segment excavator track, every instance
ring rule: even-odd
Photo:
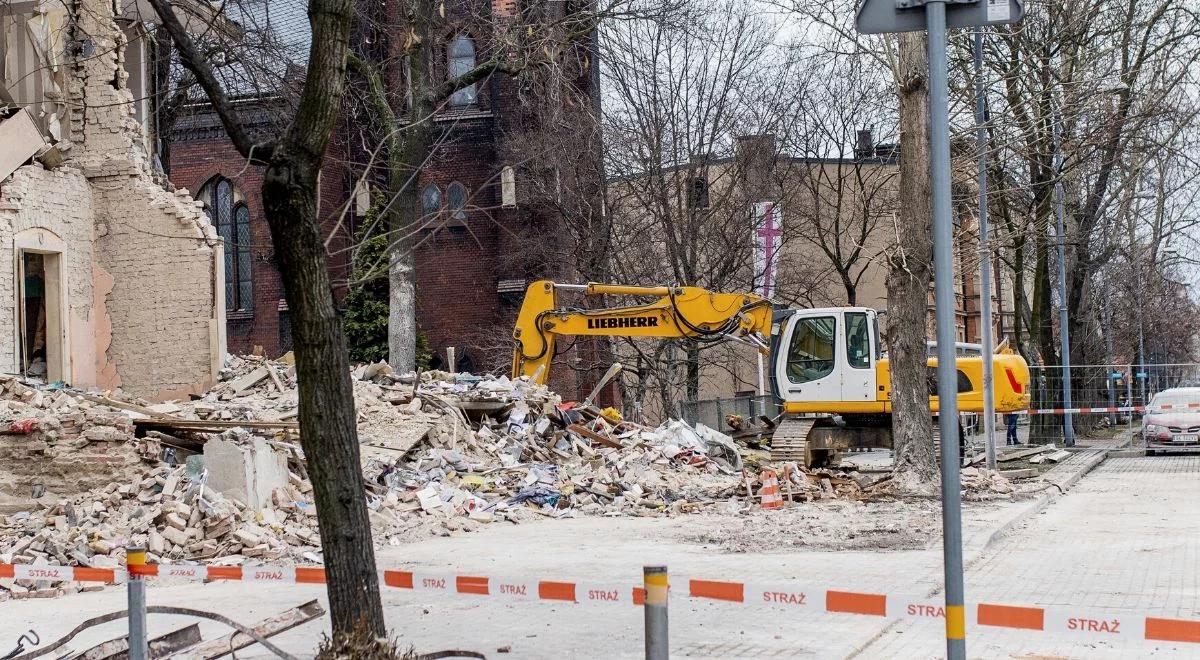
[[[775,428],[771,441],[771,460],[775,462],[794,461],[807,466],[808,434],[818,419],[785,418]]]

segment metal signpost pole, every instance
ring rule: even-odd
[[[1054,189],[1056,208],[1056,221],[1058,264],[1058,280],[1060,296],[1059,319],[1063,374],[1062,388],[1063,394],[1063,407],[1069,411],[1072,407],[1072,392],[1070,358],[1070,339],[1069,335],[1065,267],[1064,196],[1061,179],[1063,164],[1060,141],[1060,117],[1056,115],[1053,125],[1053,133],[1055,157],[1055,171],[1056,177]],[[1064,416],[1064,445],[1071,448],[1075,445],[1072,413],[1066,412]]]
[[[146,614],[145,580],[140,570],[146,564],[146,551],[139,547],[129,547],[126,552],[126,561],[128,576],[127,590],[128,602],[128,656],[130,660],[146,660],[148,653]]]
[[[943,504],[943,534],[947,657],[951,660],[965,660],[965,618],[962,549],[959,434],[955,332],[956,299],[953,288],[953,224],[951,215],[948,76],[946,21],[946,5],[944,0],[925,3],[928,39],[931,176],[932,190],[937,356],[938,421],[941,441],[941,488]]]
[[[946,638],[947,658],[961,660],[966,658],[964,591],[962,550],[959,436],[955,334],[956,299],[954,291],[953,225],[951,211],[947,41],[947,27],[964,28],[1017,22],[1025,12],[1020,0],[954,0],[952,5],[945,0],[863,0],[857,10],[855,23],[859,33],[874,34],[926,30],[928,35],[930,138],[936,319],[937,323],[937,386],[941,455],[941,487],[943,503],[943,528]]]
[[[987,157],[986,108],[982,67],[983,27],[974,31],[974,63],[976,103],[975,112],[978,156],[979,220],[981,269],[980,278],[982,315],[981,320],[981,339],[983,354],[984,428],[986,442],[986,464],[989,469],[996,470],[995,419],[993,376],[992,296],[991,285],[992,260],[989,245],[989,234],[987,198]]]

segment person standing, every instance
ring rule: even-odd
[[[1018,415],[1011,413],[1006,413],[1005,417],[1006,429],[1006,445],[1018,445],[1019,442],[1017,434]]]

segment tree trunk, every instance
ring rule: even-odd
[[[699,399],[701,370],[700,359],[700,352],[698,344],[692,340],[685,340],[686,352],[686,393],[688,401],[695,401]]]
[[[328,272],[326,251],[318,220],[317,197],[318,175],[329,139],[334,128],[343,96],[351,12],[351,0],[314,0],[309,8],[313,29],[313,42],[303,94],[293,122],[271,153],[262,188],[264,210],[270,229],[291,316],[299,391],[299,424],[319,521],[334,635],[349,635],[357,630],[381,639],[386,635],[370,527],[363,487],[354,398],[341,319],[336,309]]]
[[[152,6],[180,52],[182,62],[198,79],[238,152],[254,164],[266,164],[262,187],[262,200],[292,320],[297,375],[301,439],[313,488],[325,563],[332,627],[335,637],[353,636],[356,631],[382,641],[386,635],[361,469],[354,400],[344,334],[331,289],[325,246],[318,219],[318,175],[342,105],[352,10],[350,0],[310,0],[308,8],[312,36],[303,85],[296,111],[283,136],[269,143],[255,144],[238,118],[226,90],[222,87],[202,53],[165,0],[151,0]]]
[[[301,439],[314,492],[326,569],[333,631],[347,634],[361,625],[378,637],[385,633],[372,541],[363,488],[352,385],[341,321],[335,309],[326,262],[326,251],[318,229],[315,190],[320,158],[298,156],[286,142],[277,147],[263,178],[263,203],[279,263],[292,322],[299,393],[299,422],[303,431]]]
[[[893,418],[894,458],[893,478],[899,492],[932,497],[937,489],[937,469],[934,455],[929,396],[926,342],[929,286],[931,273],[932,243],[931,239],[932,197],[930,174],[926,38],[923,33],[904,33],[899,35],[900,159],[898,244],[889,257],[887,338],[890,359]]]
[[[401,373],[416,370],[416,340],[417,336],[414,243],[412,234],[418,226],[421,214],[417,178],[404,185],[410,173],[401,165],[398,158],[392,158],[389,172],[390,190],[393,209],[388,212],[386,220],[389,231],[388,269],[389,283],[389,314],[388,329],[389,365]]]
[[[1050,248],[1047,224],[1049,213],[1038,213],[1041,219],[1034,225],[1042,228],[1035,235],[1034,289],[1032,305],[1031,334],[1043,361],[1039,369],[1035,369],[1032,393],[1032,406],[1036,408],[1058,408],[1062,399],[1062,371],[1055,339],[1049,252]],[[1029,442],[1040,444],[1056,442],[1062,437],[1062,417],[1057,415],[1036,415],[1031,418]],[[1039,210],[1049,211],[1049,203],[1037,205]]]

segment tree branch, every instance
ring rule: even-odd
[[[231,141],[240,154],[255,164],[266,164],[265,159],[255,156],[256,151],[260,154],[268,153],[269,149],[256,146],[237,117],[230,100],[222,86],[216,78],[211,66],[175,14],[167,0],[149,0],[152,6],[179,51],[182,63],[195,77],[197,82],[206,93],[224,128]]]

